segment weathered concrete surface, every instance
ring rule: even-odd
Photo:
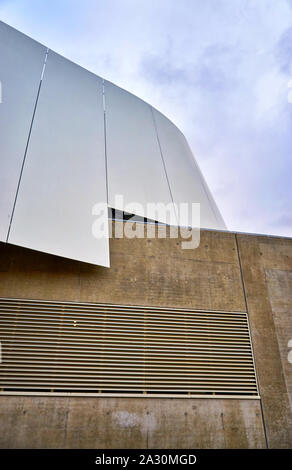
[[[288,362],[288,342],[292,337],[292,240],[282,238],[253,236],[241,234],[237,236],[248,309],[257,372],[269,448],[292,448],[292,364]]]
[[[21,397],[1,396],[0,430],[0,448],[131,448],[166,448],[265,448],[265,441],[259,400],[179,399],[108,398],[58,397]]]
[[[273,318],[275,326],[284,374],[290,404],[291,414],[292,412],[292,364],[287,360],[289,352],[292,348],[292,271],[288,272],[284,270],[266,269],[265,271]],[[289,340],[291,343],[289,348],[288,346]]]
[[[200,247],[195,250],[181,250],[181,239],[111,239],[111,269],[96,267],[0,243],[0,297],[113,303],[122,304],[187,307],[202,309],[246,311],[244,295],[245,289],[264,416],[264,420],[269,447],[292,447],[292,417],[291,413],[292,365],[288,361],[288,342],[292,337],[292,239],[237,235],[244,284],[243,288],[235,234],[210,231],[202,231]],[[103,398],[20,397],[0,396],[1,447],[166,447],[261,447],[265,445],[260,403],[252,400],[187,399]]]
[[[81,301],[125,303],[144,305],[183,307],[206,309],[243,311],[245,307],[242,293],[235,241],[232,234],[206,231],[201,233],[201,242],[199,248],[192,250],[183,250],[181,246],[181,239],[115,239],[111,241],[110,251],[112,269],[103,271],[102,278],[99,274],[100,270],[94,267],[90,270],[86,267],[81,267],[81,275],[82,279],[80,297]]]
[[[234,234],[204,231],[201,235],[201,242],[199,248],[192,250],[181,250],[181,239],[112,239],[110,243],[111,269],[104,268],[60,258],[0,243],[0,296],[23,298],[61,300],[89,302],[100,302],[137,305],[187,307],[206,309],[244,311],[245,307],[243,297]]]

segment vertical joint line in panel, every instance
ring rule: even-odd
[[[237,234],[235,232],[235,241],[237,254],[240,273],[240,276],[243,294],[246,312],[247,323],[249,335],[250,344],[251,348],[253,363],[255,374],[257,389],[258,394],[260,394],[259,385],[256,371],[256,367],[254,353],[252,340],[249,322],[248,311],[247,297],[245,287],[242,269],[241,259],[239,249]]]
[[[14,215],[17,200],[21,181],[24,167],[28,149],[31,133],[35,115],[37,107],[39,97],[42,83],[43,79],[49,51],[47,47],[44,62],[40,78],[40,81],[38,89],[35,103],[34,107],[30,126],[27,140],[23,159],[19,177],[17,188],[11,216],[10,221],[9,227],[7,235],[6,242],[8,242],[12,223]]]
[[[105,83],[103,78],[102,80],[102,95],[103,103],[104,123],[104,144],[105,160],[105,164],[106,184],[106,190],[107,200],[107,204],[109,203],[109,199],[108,182],[108,169],[107,150],[107,142],[106,123],[106,109],[105,90]]]
[[[151,112],[155,130],[157,140],[160,152],[161,157],[168,186],[172,202],[174,205],[175,209],[176,216],[177,220],[177,224],[179,225],[179,221],[178,217],[177,208],[175,204],[174,204],[174,200],[170,184],[166,167],[161,145],[158,133],[158,131],[155,118],[153,111],[153,109],[151,105],[149,105]]]
[[[247,296],[244,281],[241,259],[239,248],[238,239],[237,233],[235,233],[235,241],[238,259],[240,274],[241,282],[243,293],[246,311],[247,323],[249,336],[252,355],[253,364],[255,375],[257,390],[258,394],[260,397],[260,404],[262,419],[264,433],[266,445],[267,448],[269,448],[267,432],[265,421],[265,418],[261,396],[261,392],[257,374],[256,363],[252,339],[252,335],[249,322],[248,305],[247,300]]]

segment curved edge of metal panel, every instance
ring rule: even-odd
[[[186,149],[182,151],[190,154],[185,157],[189,160],[193,172],[195,172],[198,184],[202,187],[204,195],[204,204],[201,200],[190,199],[187,195],[183,198],[184,202],[192,203],[193,202],[200,202],[205,211],[207,203],[214,218],[207,223],[206,222],[200,227],[203,229],[227,230],[226,224],[210,190],[205,178],[185,136],[175,123],[159,110],[144,100],[125,89],[120,87],[111,81],[105,80],[105,82],[114,87],[122,93],[126,93],[138,102],[148,107],[152,110],[153,122],[154,129],[157,134],[158,143],[165,172],[166,181],[169,186],[169,200],[176,204],[182,202],[181,198],[175,197],[177,187],[180,183],[170,176],[171,172],[169,159],[167,157],[167,149],[164,148],[161,137],[161,131],[156,122],[155,115],[156,113],[169,123],[173,130],[173,138],[184,140]],[[122,206],[111,203],[110,206],[119,210],[123,210]],[[179,164],[181,154],[176,154],[176,163]],[[110,170],[108,185],[111,186]],[[163,223],[167,221],[159,219],[161,220],[157,220]],[[155,216],[152,213],[151,217],[155,220]],[[173,219],[173,225],[177,224]],[[106,90],[105,92],[105,101],[106,99]],[[109,197],[109,201],[111,201],[111,197]],[[144,215],[140,213],[136,215]],[[179,221],[177,225],[181,225]],[[106,117],[107,115],[107,108],[106,110]],[[153,181],[151,183],[153,186]]]
[[[207,215],[200,227],[209,229],[226,230],[226,226],[197,162],[183,133],[169,118],[145,101],[128,91],[101,77],[57,53],[50,50],[51,54],[59,57],[63,61],[75,67],[83,73],[102,81],[102,93],[103,105],[102,118],[104,129],[103,141],[98,144],[104,146],[105,172],[103,176],[107,191],[113,191],[108,196],[108,205],[115,208],[112,197],[119,193],[124,194],[126,200],[132,200],[145,205],[149,202],[168,204],[179,204],[184,201],[189,203],[200,202]],[[31,238],[28,233],[22,238],[25,217],[23,213],[19,219],[21,223],[21,231],[16,235],[13,219],[12,224],[12,235],[7,242],[74,259],[79,259],[78,254],[70,253],[66,250],[52,250],[48,239],[48,250],[43,248],[45,243],[41,247],[27,241]],[[36,45],[40,47],[44,46],[23,33],[0,21],[0,26],[7,28],[19,38],[19,36],[31,41],[32,48]],[[107,91],[105,83],[115,90],[115,97],[107,108]],[[93,252],[86,261],[99,264]],[[24,179],[21,171],[18,185],[23,186]],[[37,123],[39,106],[37,102],[36,107],[37,112],[34,127]],[[162,124],[157,124],[155,115],[160,116]],[[30,132],[27,131],[27,145],[32,146],[29,142]],[[184,177],[191,170],[186,185]],[[110,124],[106,120],[112,120],[112,129],[106,127]],[[80,88],[78,93],[82,93],[82,81],[80,81]],[[159,221],[163,223],[169,223],[163,218]],[[104,265],[109,265],[107,255]],[[46,75],[43,69],[41,81]],[[119,173],[124,165],[126,171]],[[149,217],[155,220],[155,213]],[[47,120],[43,114],[43,123]],[[47,145],[52,148],[52,141]],[[62,81],[62,73],[58,78]],[[81,235],[80,242],[85,238]],[[28,202],[32,197],[26,197]],[[59,154],[62,149],[57,148]],[[38,210],[34,215],[38,217]],[[178,168],[184,171],[177,172]],[[15,200],[18,194],[16,189]],[[70,73],[67,78],[71,80]],[[116,208],[122,210],[121,206]],[[38,223],[37,219],[34,224]]]

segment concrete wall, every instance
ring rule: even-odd
[[[0,447],[28,447],[173,448],[203,447],[208,448],[240,447],[261,448],[292,447],[292,375],[292,365],[288,361],[288,340],[292,338],[291,288],[292,278],[292,239],[253,236],[202,230],[200,247],[194,250],[181,250],[181,239],[112,239],[110,248],[111,256],[111,268],[107,269],[51,256],[4,244],[0,245],[0,297],[118,303],[123,304],[184,307],[219,310],[248,311],[260,389],[262,400],[139,398],[111,398],[0,396]]]
[[[19,397],[1,396],[1,431],[0,444],[1,448],[131,448],[226,448],[265,448],[265,442],[259,401],[254,400],[180,399],[107,398],[59,397]]]
[[[109,269],[28,250],[15,246],[0,244],[0,296],[88,302],[102,302],[139,305],[185,307],[205,309],[245,311],[245,307],[234,234],[206,231],[202,233],[200,247],[194,250],[181,250],[181,239],[145,239],[110,239],[111,268]]]
[[[254,351],[265,424],[268,442],[270,447],[292,447],[292,364],[288,362],[288,342],[292,337],[292,239],[287,239],[275,237],[265,237],[245,235],[237,235],[241,266]]]

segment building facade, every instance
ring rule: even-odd
[[[1,352],[0,377],[0,447],[7,448],[292,448],[292,324],[291,319],[292,239],[232,233],[228,231],[182,134],[167,118],[142,100],[76,65],[1,22],[0,62],[2,87],[0,157],[0,330]],[[94,238],[91,232],[96,203],[105,203],[104,225],[110,228],[102,239]],[[202,231],[177,211],[178,204],[200,202]],[[173,220],[166,214],[146,213],[152,221],[143,222],[145,206],[149,203],[174,204]],[[195,249],[183,249],[187,225],[201,237]],[[125,211],[135,215],[131,227],[144,236],[119,237],[127,225]],[[177,236],[172,237],[172,226],[180,227]],[[129,210],[133,201],[141,205]]]
[[[176,308],[194,312],[212,312],[222,316],[226,311],[241,315],[245,311],[248,315],[260,396],[236,396],[233,391],[222,399],[220,394],[188,393],[187,385],[180,397],[172,391],[150,397],[142,391],[130,394],[116,385],[111,394],[96,389],[95,393],[67,391],[62,393],[57,390],[29,389],[46,378],[55,384],[51,364],[54,359],[63,375],[66,357],[47,358],[44,354],[48,346],[39,338],[33,340],[32,333],[26,324],[24,332],[38,350],[31,364],[23,356],[15,363],[6,363],[15,380],[20,381],[21,390],[8,391],[2,390],[0,398],[1,432],[1,447],[32,447],[61,448],[65,447],[98,448],[290,448],[292,440],[292,366],[288,359],[288,343],[292,336],[291,321],[292,239],[202,230],[200,246],[194,250],[182,250],[176,239],[110,239],[112,269],[108,269],[1,243],[0,262],[0,299],[18,299],[20,315],[23,310],[21,301],[48,301],[52,316],[58,302],[71,302],[79,308],[84,304],[123,307],[125,318],[129,316],[128,306],[141,306],[146,310],[163,308],[176,316]],[[177,369],[164,362],[171,358],[167,354],[157,361],[161,371],[171,368],[170,382],[177,373]],[[21,345],[14,340],[19,332],[16,323],[10,333],[16,358]],[[67,360],[73,377],[79,367],[73,356]],[[6,349],[2,346],[1,380],[7,382],[4,369]],[[89,364],[90,353],[88,344],[82,351],[88,356],[83,359],[84,373]],[[80,324],[77,320],[75,335],[71,341],[80,342]],[[210,365],[214,364],[218,350],[217,342],[209,359]],[[179,362],[181,349],[177,348],[177,361],[183,376],[186,370]],[[134,366],[130,364],[126,370],[129,375]],[[29,384],[29,378],[33,377],[34,384]],[[5,325],[1,322],[1,336]],[[117,373],[112,368],[112,378]],[[35,320],[38,312],[34,310]]]

